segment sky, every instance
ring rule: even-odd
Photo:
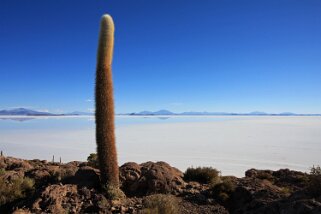
[[[106,13],[112,14],[115,24],[115,43],[113,69],[115,104],[117,114],[151,110],[168,109],[175,112],[193,111],[230,112],[240,112],[263,111],[273,113],[284,112],[307,113],[321,113],[321,1],[317,0],[180,0],[8,0],[0,0],[0,109],[23,107],[59,113],[78,111],[94,111],[94,83],[100,17]]]

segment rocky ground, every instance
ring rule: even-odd
[[[229,177],[220,177],[220,181],[214,184],[207,184],[184,180],[184,173],[164,162],[148,162],[140,164],[129,162],[120,167],[121,190],[126,194],[122,198],[115,200],[109,200],[106,196],[105,191],[100,188],[99,181],[99,170],[91,166],[86,162],[73,162],[62,164],[36,160],[25,160],[9,157],[0,157],[0,213],[140,213],[243,213],[321,213],[321,195],[319,191],[318,180],[315,186],[311,186],[311,176],[305,173],[283,169],[277,171],[249,169],[243,178]]]

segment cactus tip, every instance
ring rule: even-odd
[[[104,14],[102,17],[102,20],[106,22],[111,22],[109,21],[113,22],[113,21],[112,17],[108,14]]]

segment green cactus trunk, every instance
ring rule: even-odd
[[[114,23],[110,15],[104,15],[101,20],[98,51],[97,59],[96,78],[95,92],[96,110],[95,114],[96,118],[96,137],[98,160],[101,173],[101,181],[103,185],[111,186],[115,188],[119,188],[119,170],[117,160],[117,155],[115,141],[114,112],[113,84],[112,77],[112,61],[114,42]]]

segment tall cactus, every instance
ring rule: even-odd
[[[112,61],[114,42],[114,25],[112,17],[108,15],[104,15],[101,20],[99,40],[98,53],[97,57],[96,78],[95,92],[96,110],[95,114],[96,120],[96,138],[98,158],[101,175],[101,180],[103,185],[111,186],[114,188],[119,188],[119,172],[117,160],[117,155],[115,141],[114,116],[114,103],[113,92],[112,69]]]

